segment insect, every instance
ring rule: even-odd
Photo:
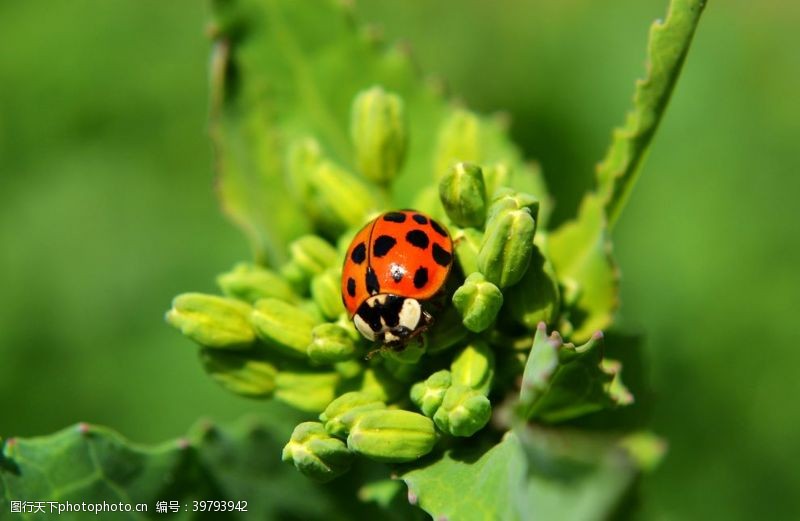
[[[453,259],[453,245],[447,230],[427,215],[411,210],[382,213],[358,232],[348,248],[342,274],[342,296],[345,307],[359,332],[366,338],[397,350],[402,350],[408,341],[420,334],[431,324],[432,316],[422,308],[421,302],[431,299],[443,287],[450,271]]]

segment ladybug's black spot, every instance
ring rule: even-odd
[[[399,324],[400,313],[405,299],[395,295],[388,295],[384,303],[380,308],[380,313],[386,326],[393,328]]]
[[[449,266],[452,260],[452,254],[447,251],[436,243],[434,243],[432,250],[433,257],[435,262],[441,266],[445,267]]]
[[[366,247],[364,242],[361,242],[352,250],[351,255],[351,259],[354,263],[359,264],[363,263],[366,258]]]
[[[430,224],[431,226],[436,232],[437,233],[443,237],[447,237],[448,235],[445,229],[436,221],[432,219],[430,219]]]
[[[391,222],[400,223],[405,222],[406,218],[406,214],[399,212],[390,212],[383,215],[383,220]]]
[[[366,301],[360,305],[356,313],[358,315],[367,323],[372,331],[377,332],[382,329],[380,309],[376,307],[370,307]]]
[[[380,286],[376,275],[374,271],[371,267],[368,267],[366,273],[365,281],[367,292],[371,295],[378,294],[380,291]]]
[[[388,253],[395,245],[397,241],[393,237],[386,235],[380,235],[375,241],[373,245],[373,253],[375,257],[382,257]]]
[[[423,225],[428,223],[428,219],[424,216],[420,214],[414,214],[412,217],[413,220],[419,224]]]
[[[429,239],[426,233],[422,230],[414,229],[416,230],[409,231],[406,235],[406,240],[414,246],[424,250],[428,247],[429,243]]]
[[[426,285],[428,281],[428,270],[424,267],[420,267],[415,272],[413,281],[415,288],[420,289]]]
[[[355,297],[356,289],[356,282],[352,277],[347,279],[347,292],[350,297]]]

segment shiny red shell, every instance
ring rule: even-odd
[[[351,318],[362,303],[372,295],[391,294],[423,301],[430,298],[438,292],[445,283],[453,262],[453,245],[447,230],[427,215],[411,210],[385,212],[369,223],[357,233],[348,248],[342,272],[342,296],[344,304]]]

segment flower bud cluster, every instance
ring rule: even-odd
[[[345,250],[357,231],[380,211],[391,210],[392,185],[402,173],[412,140],[402,97],[375,86],[356,95],[349,118],[353,157],[346,167],[340,152],[329,156],[321,141],[309,136],[290,143],[285,159],[289,189],[311,224],[310,232],[291,241],[284,265],[267,267],[242,262],[216,278],[223,296],[195,293],[179,294],[166,316],[167,321],[199,345],[203,367],[222,387],[248,398],[274,398],[318,417],[320,421],[299,423],[283,451],[283,459],[314,480],[326,482],[346,472],[356,456],[389,463],[412,461],[434,451],[440,440],[478,436],[488,426],[493,407],[512,381],[501,371],[521,371],[514,343],[529,336],[539,322],[554,323],[559,317],[560,288],[536,233],[539,205],[537,197],[504,187],[515,176],[508,163],[496,160],[482,164],[482,141],[485,131],[480,117],[461,109],[444,118],[432,150],[431,183],[401,197],[446,225],[454,242],[455,264],[440,295],[423,304],[433,317],[430,328],[399,351],[368,343],[355,328],[342,303],[340,280]]]

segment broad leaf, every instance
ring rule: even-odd
[[[504,126],[495,118],[478,117],[448,103],[435,83],[421,80],[406,51],[399,46],[386,46],[375,40],[373,32],[359,28],[345,4],[331,0],[218,0],[214,2],[214,58],[212,62],[212,135],[216,144],[220,194],[225,210],[247,234],[259,261],[275,263],[282,260],[281,246],[310,226],[297,201],[285,196],[289,187],[285,184],[287,155],[292,146],[311,137],[317,141],[324,157],[357,174],[349,134],[350,105],[358,92],[378,84],[403,98],[408,116],[410,143],[405,168],[384,206],[409,206],[415,199],[420,186],[427,185],[441,165],[453,160],[473,160],[485,165],[503,165],[501,182],[533,193],[542,201],[548,200],[539,171],[524,163],[517,148],[511,144]],[[448,142],[448,128],[466,114],[467,124],[474,125],[474,141]]]
[[[701,14],[707,0],[671,0],[666,21],[656,21],[651,27],[647,54],[648,68],[646,77],[637,81],[633,102],[633,107],[627,115],[624,125],[614,130],[611,144],[604,158],[597,168],[598,192],[603,199],[610,226],[614,225],[638,176],[654,134],[663,115],[687,54]]]
[[[520,395],[519,412],[522,418],[550,422],[559,422],[607,408],[631,403],[633,398],[620,380],[621,363],[603,359],[603,337],[598,333],[585,344],[577,347],[571,344],[564,344],[559,334],[555,332],[548,336],[543,323],[537,329],[524,371]]]
[[[349,477],[332,486],[323,487],[313,484],[290,466],[280,462],[280,450],[289,434],[264,423],[248,420],[229,428],[221,428],[202,423],[185,438],[152,447],[137,446],[107,428],[80,424],[46,437],[5,440],[0,458],[0,512],[10,513],[10,501],[115,502],[148,504],[148,515],[132,513],[124,519],[154,519],[157,501],[179,501],[181,512],[168,515],[174,519],[205,519],[209,514],[192,513],[192,501],[209,500],[247,502],[246,512],[216,513],[217,517],[224,519],[349,519],[353,512],[370,516],[381,515],[376,508],[353,501],[356,487]],[[86,513],[61,514],[58,519],[86,519]]]
[[[577,431],[543,429],[538,427],[525,427],[515,431],[528,463],[524,491],[517,504],[522,520],[583,521],[598,521],[616,517],[625,507],[625,500],[640,473],[651,470],[660,460],[665,450],[664,442],[651,434],[643,432],[620,437],[597,434],[588,434]]]
[[[489,519],[507,521],[547,520],[589,521],[608,518],[615,510],[641,471],[651,468],[663,452],[663,443],[652,435],[637,434],[621,438],[526,427],[506,434],[500,443],[488,449],[458,448],[449,450],[438,458],[404,472],[400,477],[407,484],[409,501],[417,504],[435,519],[468,521]]]
[[[517,508],[524,483],[526,468],[524,455],[515,436],[509,432],[502,442],[488,449],[479,450],[472,446],[449,450],[436,461],[424,460],[423,464],[412,470],[403,473],[400,477],[408,485],[409,502],[416,504],[435,519],[461,520],[465,521],[490,519],[511,520],[521,519]]]

